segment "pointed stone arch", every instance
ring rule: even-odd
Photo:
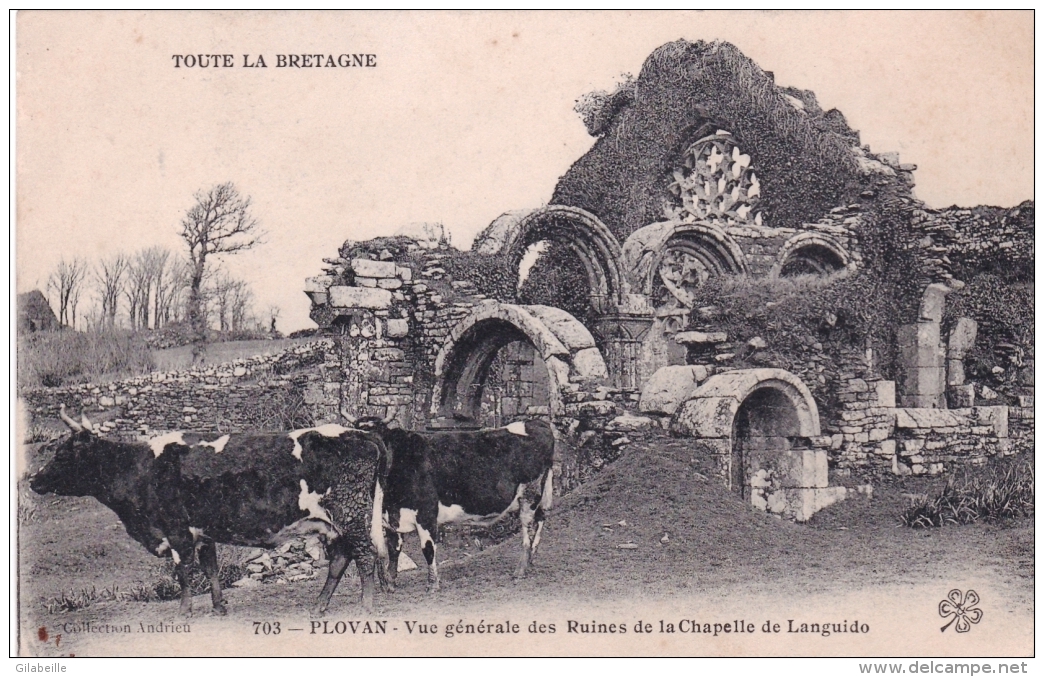
[[[536,209],[510,212],[499,217],[476,238],[473,250],[479,253],[491,255],[507,255],[516,269],[529,247],[541,241],[563,241],[577,254],[587,273],[592,306],[598,313],[607,313],[623,306],[631,287],[620,263],[621,251],[619,243],[607,226],[595,215],[580,208],[561,205],[552,205]]]
[[[552,417],[564,414],[564,393],[573,392],[584,386],[594,387],[605,382],[608,376],[605,362],[590,332],[575,318],[564,310],[547,306],[506,304],[492,301],[479,306],[451,330],[435,361],[435,386],[432,398],[431,415],[450,418],[461,415],[476,419],[489,369],[499,351],[515,341],[530,345],[546,366],[549,378],[548,412]]]

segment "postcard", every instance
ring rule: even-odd
[[[73,656],[548,656],[861,657],[861,672],[938,672],[975,671],[1023,673],[1034,649],[1034,367],[1033,12],[509,12],[25,11],[14,16],[17,374],[12,489],[16,494],[13,652],[34,672]]]

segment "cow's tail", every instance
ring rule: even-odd
[[[373,544],[376,549],[379,560],[379,565],[386,570],[390,562],[389,554],[383,528],[383,516],[384,510],[383,506],[384,494],[381,479],[379,476],[374,484],[373,506],[372,513],[370,533]]]
[[[540,503],[540,507],[544,512],[548,512],[552,508],[553,502],[553,468],[549,467],[546,472],[546,477],[544,481]]]

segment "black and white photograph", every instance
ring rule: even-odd
[[[25,11],[12,14],[12,272],[11,655],[58,672],[67,657],[356,657],[467,656],[845,658],[848,673],[1025,672],[1034,649],[1034,13],[1030,11],[841,11],[585,12]]]

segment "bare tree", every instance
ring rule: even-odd
[[[68,326],[75,329],[76,317],[76,306],[78,305],[83,283],[88,270],[88,264],[81,258],[74,258],[69,261],[62,258],[48,279],[47,288],[49,294],[53,294],[56,298],[59,311],[58,318],[61,325]]]
[[[245,330],[253,299],[253,294],[249,287],[245,281],[237,281],[236,285],[232,291],[231,306],[231,325],[232,331],[240,331]]]
[[[127,281],[125,292],[128,301],[130,329],[148,329],[149,302],[151,290],[152,274],[146,250],[142,250],[135,255],[128,268]]]
[[[281,313],[281,309],[277,306],[272,304],[267,307],[267,316],[269,320],[269,331],[272,335],[277,333],[276,324],[277,320]]]
[[[205,295],[208,295],[213,302],[213,309],[216,314],[217,324],[219,331],[224,332],[228,331],[231,307],[231,296],[236,283],[224,269],[219,268],[215,272],[209,285],[205,285]]]
[[[114,326],[118,308],[118,302],[123,290],[125,282],[125,276],[129,263],[125,254],[118,253],[101,260],[94,270],[94,276],[96,287],[101,303],[101,312],[100,321],[110,327]]]
[[[171,254],[167,248],[154,247],[149,250],[149,264],[152,281],[153,293],[153,328],[161,328],[161,311],[163,296],[167,282],[168,264]]]
[[[206,191],[198,191],[194,196],[196,203],[186,214],[181,223],[182,228],[181,235],[189,247],[190,273],[188,303],[188,316],[193,336],[193,363],[202,363],[206,348],[206,320],[202,310],[201,290],[208,257],[236,253],[253,247],[262,242],[263,233],[251,212],[251,198],[241,197],[237,189],[230,181],[213,187]]]
[[[212,302],[219,330],[223,332],[243,330],[246,318],[252,298],[252,293],[245,281],[232,278],[225,269],[219,268],[215,270],[211,283],[204,285],[205,293]]]
[[[170,261],[165,273],[157,289],[159,303],[158,307],[157,326],[164,326],[182,320],[185,316],[185,299],[189,281],[190,268],[188,262],[180,257],[174,256]]]

